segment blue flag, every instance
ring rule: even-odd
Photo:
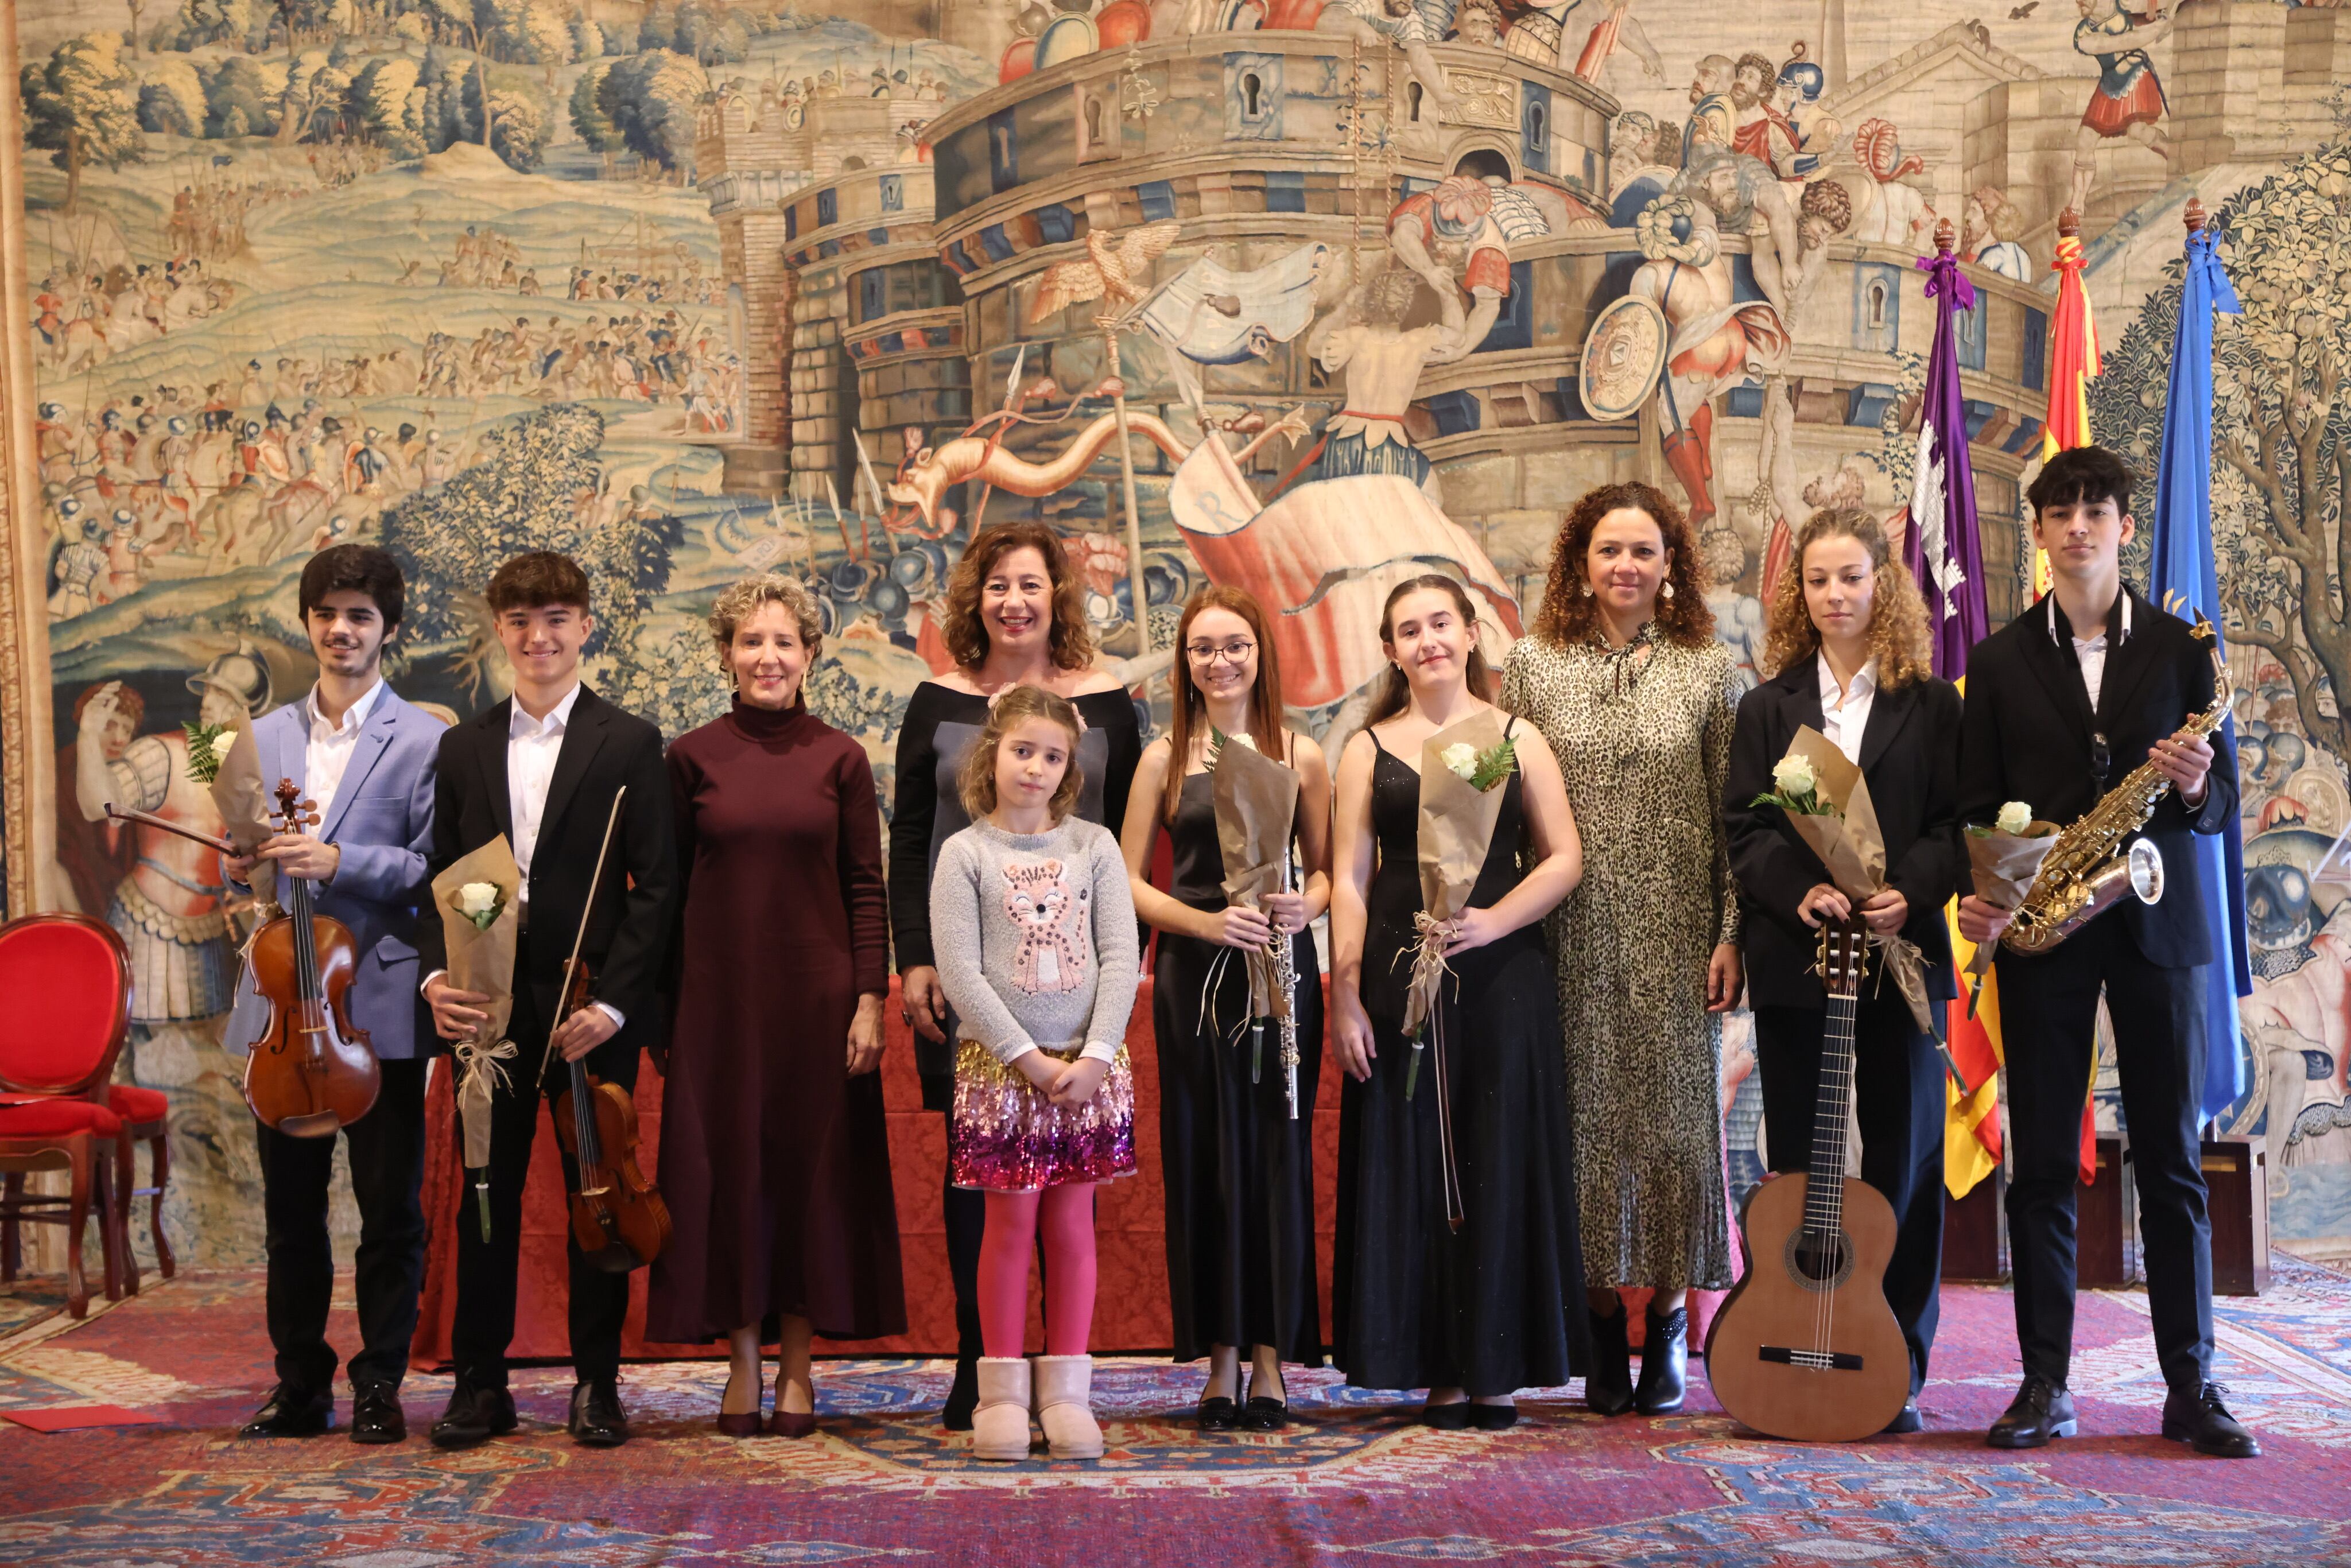
[[[2241,309],[2209,230],[2199,228],[2188,235],[2183,286],[2164,423],[2154,521],[2150,597],[2164,609],[2192,621],[2199,612],[2218,629],[2221,622],[2210,510],[2213,312],[2237,314]],[[2207,967],[2207,1061],[2199,1109],[2206,1119],[2218,1115],[2243,1092],[2245,1066],[2236,1000],[2251,994],[2241,823],[2233,816],[2219,834],[2195,838],[2199,880],[2213,940],[2214,962]],[[2233,753],[2233,722],[2224,719],[2220,731]]]

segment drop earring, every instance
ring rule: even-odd
[[[1588,599],[1593,596],[1593,588],[1587,579],[1582,585],[1581,590],[1582,596]]]
[[[1670,580],[1667,580],[1661,587],[1661,598],[1670,601],[1675,596],[1675,586]]]

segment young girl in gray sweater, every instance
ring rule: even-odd
[[[1138,977],[1137,933],[1124,864],[1113,834],[1071,814],[1081,779],[1074,758],[1081,721],[1066,698],[1024,685],[1002,693],[962,769],[960,791],[972,824],[943,844],[931,886],[932,932],[940,982],[959,1025],[950,1157],[955,1185],[985,1190],[988,1206],[978,1277],[982,1342],[974,1453],[982,1459],[1021,1459],[1029,1455],[1031,1396],[1055,1458],[1099,1458],[1103,1438],[1090,1409],[1090,1333],[1096,1282],[1092,1184],[1135,1172],[1132,1072],[1123,1040]],[[1047,1260],[1047,1352],[1032,1364],[1023,1357],[1029,1266],[1040,1232]]]

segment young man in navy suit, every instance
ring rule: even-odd
[[[1961,730],[1959,806],[1962,824],[1991,824],[2006,801],[2023,801],[2036,819],[2074,823],[2144,761],[2172,786],[2140,833],[2162,854],[2168,888],[2156,904],[2125,900],[2039,955],[2002,950],[1997,956],[2013,1174],[2007,1199],[2022,1386],[1987,1439],[1996,1448],[2035,1448],[2077,1429],[2067,1379],[2074,1314],[2078,1128],[2092,1069],[2095,1012],[2102,991],[2110,1012],[2137,1188],[2151,1327],[2168,1393],[2161,1432],[2215,1457],[2255,1457],[2259,1443],[2229,1412],[2212,1378],[2210,1233],[2199,1130],[2206,1052],[2203,966],[2215,961],[2191,835],[2217,833],[2238,810],[2237,765],[2225,740],[2180,734],[2184,722],[2214,700],[2214,661],[2184,622],[2150,603],[2122,581],[2118,550],[2134,538],[2130,471],[2116,454],[2087,446],[2056,454],[2030,488],[2034,539],[2049,557],[2053,591],[1970,652]],[[1970,894],[1958,905],[1959,933],[1977,945],[2000,939],[2013,915]]]
[[[360,956],[349,1002],[353,1024],[368,1032],[381,1069],[376,1104],[343,1131],[362,1228],[355,1265],[361,1349],[350,1359],[353,1442],[397,1443],[406,1433],[398,1395],[417,1320],[425,1232],[420,1200],[424,1145],[423,1096],[431,1025],[418,997],[418,929],[432,831],[436,752],[445,726],[392,693],[381,675],[383,648],[402,620],[405,585],[395,560],[381,549],[345,544],[315,554],[300,577],[298,607],[320,670],[308,696],[260,717],[252,729],[266,783],[291,778],[319,812],[314,831],[272,836],[250,857],[225,862],[231,877],[245,883],[258,860],[316,883],[316,912],[350,928]],[[336,1353],[324,1337],[334,1274],[327,1213],[334,1137],[294,1137],[256,1124],[266,1207],[268,1327],[276,1352],[277,1388],[242,1432],[249,1437],[321,1434],[331,1426]],[[266,1022],[266,1004],[243,982],[225,1040],[233,1051],[249,1045]]]

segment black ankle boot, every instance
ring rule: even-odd
[[[981,1354],[981,1339],[977,1305],[957,1303],[958,1352],[951,1387],[942,1413],[942,1425],[949,1431],[971,1431],[978,1397],[977,1364]]]
[[[1588,1309],[1594,1358],[1585,1378],[1587,1408],[1604,1416],[1625,1414],[1634,1407],[1634,1393],[1628,1341],[1628,1314],[1620,1303],[1618,1310],[1607,1316]]]
[[[1687,1313],[1686,1308],[1677,1308],[1661,1317],[1652,1305],[1646,1313],[1646,1334],[1640,1378],[1633,1401],[1640,1414],[1653,1416],[1674,1413],[1682,1406],[1686,1390]]]

